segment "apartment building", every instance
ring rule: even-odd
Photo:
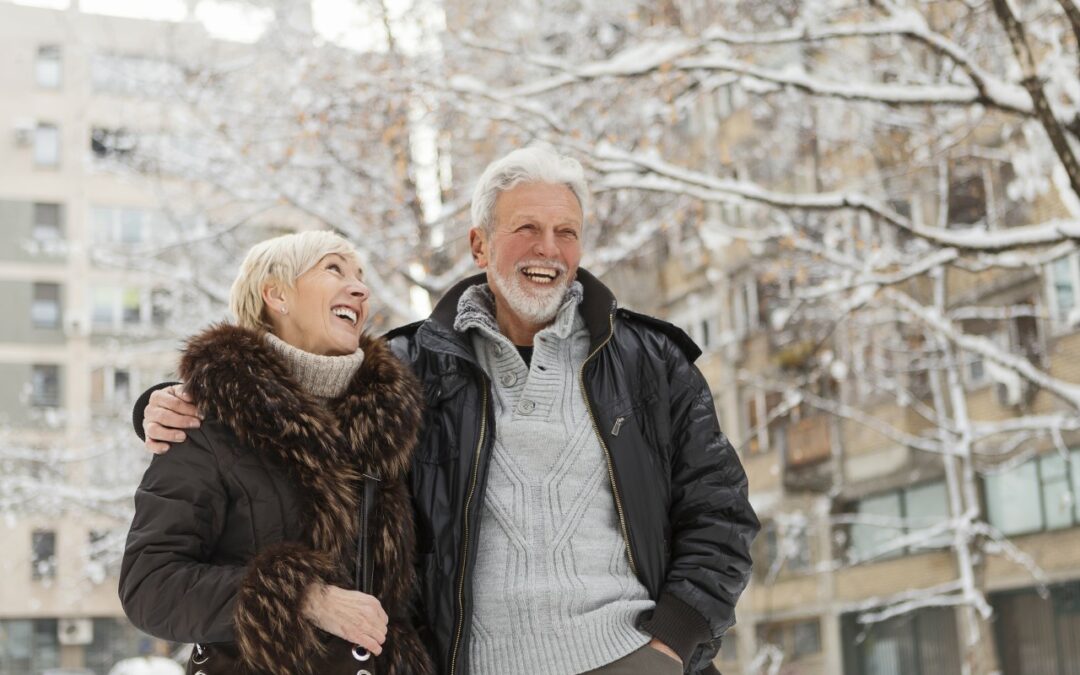
[[[117,599],[116,582],[132,487],[147,460],[130,434],[127,420],[134,395],[169,372],[176,346],[166,331],[168,282],[160,275],[135,269],[125,261],[166,240],[177,223],[165,220],[152,184],[113,172],[110,161],[131,149],[129,129],[157,122],[161,107],[146,101],[147,92],[178,76],[163,56],[169,48],[207,38],[193,25],[143,21],[2,3],[0,9],[0,221],[0,401],[0,537],[4,550],[0,565],[0,673],[24,675],[64,667],[104,675],[119,659],[163,649],[126,622]]]
[[[795,290],[821,283],[791,249],[755,249],[737,241],[719,252],[690,244],[666,261],[661,274],[666,313],[706,350],[699,364],[712,386],[722,424],[741,455],[763,529],[755,547],[755,574],[717,664],[725,672],[778,672],[792,675],[935,674],[996,671],[1009,675],[1076,673],[1080,654],[1080,437],[1073,431],[998,434],[978,441],[969,477],[941,451],[918,439],[937,438],[940,426],[980,429],[1024,417],[1068,414],[1068,407],[1048,392],[969,351],[943,348],[902,318],[840,321],[835,332],[816,331],[844,314],[838,300],[827,315],[786,322]],[[1065,382],[1078,383],[1080,269],[1076,253],[1046,264],[968,272],[951,269],[941,283],[943,313],[967,334],[982,337]],[[1052,191],[1034,201],[1008,198],[1009,166],[998,161],[972,161],[952,173],[945,200],[925,198],[941,185],[910,185],[910,202],[893,205],[907,213],[925,208],[925,222],[939,222],[935,208],[947,208],[952,227],[984,226],[991,232],[1068,216]],[[839,250],[857,255],[860,241],[902,247],[893,233],[849,212]],[[962,554],[954,538],[957,506],[975,510],[974,521],[988,526]],[[736,109],[716,141],[724,148],[753,137]],[[988,600],[989,620],[969,611],[961,590],[965,576]],[[904,292],[933,308],[934,280],[926,276],[902,284]],[[946,359],[956,370],[962,400],[935,400],[932,377],[947,391]],[[735,208],[710,214],[746,226],[749,216]],[[837,171],[863,170],[833,157]],[[979,643],[970,646],[972,623],[979,629]],[[895,616],[873,614],[902,604]]]

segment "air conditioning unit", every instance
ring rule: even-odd
[[[93,639],[93,625],[91,620],[87,618],[61,618],[58,622],[58,640],[61,645],[86,645],[91,643]]]
[[[25,118],[20,118],[15,120],[13,125],[14,139],[17,146],[24,147],[28,146],[32,143],[37,124],[33,119]]]

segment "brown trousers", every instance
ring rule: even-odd
[[[583,675],[682,675],[683,670],[679,663],[670,657],[646,645],[624,657],[614,662],[590,671]]]

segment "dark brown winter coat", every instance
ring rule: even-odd
[[[352,589],[362,473],[374,473],[382,479],[369,530],[374,570],[374,592],[391,618],[379,672],[391,675],[428,675],[434,668],[410,621],[417,585],[413,562],[415,535],[406,478],[421,419],[422,400],[416,380],[380,339],[361,337],[365,358],[344,395],[323,406],[299,388],[285,362],[258,332],[232,326],[218,326],[190,340],[179,371],[206,418],[201,428],[188,433],[188,440],[153,459],[135,496],[136,513],[127,541],[120,579],[121,602],[134,624],[151,635],[178,642],[233,643],[252,673],[307,673],[312,656],[323,649],[328,636],[300,615],[304,590],[316,580]]]

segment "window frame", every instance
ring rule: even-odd
[[[1057,450],[1034,457],[1016,466],[1012,467],[1006,472],[1000,472],[984,475],[982,481],[983,508],[989,525],[1000,531],[1003,535],[1009,537],[1054,532],[1080,527],[1080,447],[1069,447],[1069,458],[1063,458]],[[1016,472],[1034,464],[1034,475],[1036,482],[1039,519],[1040,525],[1035,529],[1004,530],[999,523],[993,521],[991,515],[991,498],[989,480],[1006,473]],[[1049,526],[1046,488],[1048,481],[1045,475],[1043,464],[1054,459],[1061,459],[1064,463],[1063,474],[1053,482],[1065,484],[1071,493],[1071,515],[1069,524],[1053,527]]]
[[[38,528],[31,531],[31,581],[54,581],[57,577],[58,568],[57,555],[57,532],[51,529]],[[42,549],[46,549],[49,553],[46,557]]]
[[[31,388],[30,401],[31,407],[41,409],[54,409],[61,408],[63,403],[62,378],[61,368],[59,364],[36,363],[31,365]],[[50,373],[55,375],[55,390],[54,397],[50,397],[47,389],[38,389],[39,375],[46,378]]]
[[[35,168],[55,169],[60,167],[62,155],[62,137],[59,125],[51,122],[39,121],[35,127],[33,139],[33,157]],[[43,157],[42,147],[43,139],[42,134],[50,130],[53,135],[54,153],[47,158]]]
[[[35,53],[34,69],[35,84],[41,89],[52,90],[60,90],[63,86],[63,52],[61,44],[39,44]],[[47,77],[43,78],[43,74],[51,71],[43,69],[55,66],[55,82]],[[55,53],[55,59],[46,58],[46,53]]]
[[[36,330],[58,330],[62,328],[63,322],[63,285],[55,282],[32,282],[30,318],[32,327]],[[44,315],[41,308],[45,307],[45,302],[55,307],[55,316],[51,312],[47,321],[41,319]],[[55,298],[40,297],[46,289],[50,291],[55,291]]]
[[[1069,322],[1069,314],[1075,313],[1080,314],[1080,259],[1080,252],[1075,252],[1046,264],[1044,268],[1045,284],[1045,290],[1050,317],[1051,332],[1055,335],[1071,332],[1074,328]],[[1056,284],[1056,265],[1063,260],[1068,262],[1068,280],[1073,296],[1073,304],[1063,315],[1059,305],[1058,290],[1058,284]]]
[[[940,550],[948,547],[951,542],[945,541],[934,544],[928,542],[924,545],[906,545],[887,552],[869,556],[873,552],[882,549],[880,544],[861,552],[863,555],[854,557],[855,528],[862,527],[878,529],[887,528],[896,531],[888,537],[905,537],[919,530],[928,529],[931,525],[914,526],[907,521],[912,517],[908,502],[911,492],[941,485],[944,489],[946,511],[950,509],[947,481],[943,479],[923,481],[888,490],[866,495],[860,499],[852,501],[848,506],[848,514],[859,516],[857,509],[862,502],[894,496],[898,498],[899,507],[898,525],[893,529],[888,526],[853,523],[847,525],[847,539],[844,551],[847,555],[848,561],[855,565],[893,559],[906,555],[915,555],[926,552]],[[949,518],[952,514],[946,514],[944,518]]]

